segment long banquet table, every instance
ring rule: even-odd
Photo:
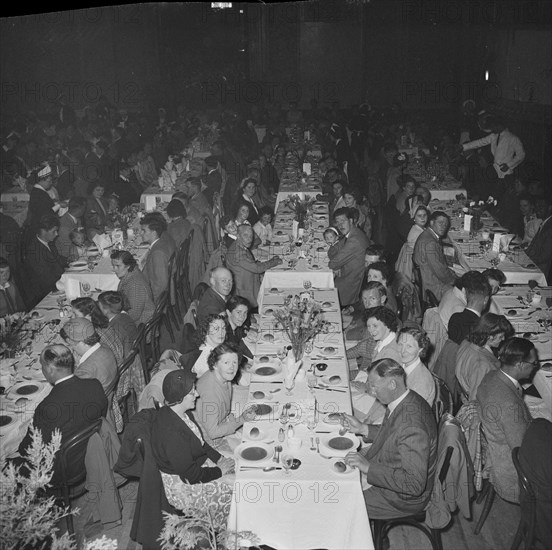
[[[475,233],[465,230],[463,225],[464,213],[460,207],[458,201],[442,201],[432,200],[429,205],[432,210],[441,210],[447,213],[451,218],[451,225],[448,235],[451,241],[455,244],[462,254],[463,260],[470,269],[481,271],[493,267],[492,260],[495,255],[492,251],[486,252],[481,252],[482,231],[486,230],[492,233],[508,234],[508,230],[500,225],[490,214],[481,218],[483,227]],[[546,277],[521,248],[517,245],[510,245],[510,250],[506,253],[506,257],[498,263],[497,268],[504,272],[507,285],[526,285],[531,280],[535,280],[539,285],[546,286]]]
[[[346,473],[338,473],[333,467],[337,459],[324,457],[333,453],[323,442],[338,434],[340,425],[326,423],[328,413],[337,411],[351,413],[352,407],[337,291],[332,288],[311,291],[325,309],[324,318],[331,323],[329,333],[317,335],[311,355],[306,355],[291,395],[286,395],[283,383],[282,364],[275,356],[279,348],[288,343],[282,331],[276,330],[272,311],[284,302],[285,295],[304,293],[304,288],[287,288],[280,290],[266,288],[260,301],[258,338],[254,357],[248,403],[269,405],[269,412],[244,425],[242,443],[238,450],[254,441],[264,441],[271,451],[278,445],[279,417],[282,408],[289,402],[296,415],[290,423],[294,426],[295,437],[301,439],[301,448],[290,452],[288,437],[280,443],[283,447],[282,456],[289,453],[302,462],[299,468],[287,474],[279,469],[268,472],[258,469],[249,469],[247,463],[238,458],[236,470],[236,481],[228,525],[230,530],[251,531],[265,544],[280,549],[372,549],[373,543],[358,470],[347,468]],[[305,405],[313,393],[316,400],[318,423],[311,437],[305,423]],[[255,468],[274,465],[271,452],[266,459],[254,464]],[[275,368],[275,374],[263,375],[258,369],[266,366]],[[329,366],[322,374],[312,366],[322,361]],[[323,384],[333,376],[339,376],[339,383],[334,386]],[[260,438],[254,439],[250,434],[255,427],[260,430]],[[309,376],[317,387],[311,390],[306,383]],[[265,338],[270,333],[275,339],[268,343]],[[316,449],[316,437],[320,438],[319,453]]]

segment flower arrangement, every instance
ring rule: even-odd
[[[277,309],[274,314],[278,325],[281,326],[286,333],[291,343],[293,353],[296,361],[300,360],[303,354],[303,350],[305,345],[308,340],[312,339],[325,328],[326,324],[323,318],[321,305],[314,300],[310,292],[305,292],[295,296],[289,295],[285,298],[283,307]]]
[[[21,350],[24,347],[23,342],[28,336],[27,332],[22,330],[23,326],[29,319],[29,315],[21,312],[10,314],[0,318],[0,354],[9,355]]]
[[[135,219],[139,211],[139,206],[125,206],[122,211],[115,211],[111,213],[111,219],[114,228],[119,228],[126,231]]]
[[[295,212],[295,218],[299,223],[300,228],[304,223],[306,218],[309,211],[316,200],[316,197],[311,197],[306,194],[303,200],[299,195],[295,194],[289,196],[284,202],[291,210]]]
[[[164,511],[165,523],[159,537],[163,550],[190,550],[198,548],[214,550],[243,548],[257,545],[260,541],[254,533],[248,531],[236,532],[227,530],[227,519],[232,490],[228,488],[228,498],[223,494],[214,496],[211,491],[200,490],[181,494],[179,508],[183,515],[170,514]]]
[[[67,532],[58,538],[56,524],[63,518],[70,514],[78,514],[78,509],[70,510],[57,506],[54,496],[47,497],[44,490],[48,487],[52,476],[55,456],[61,445],[61,433],[56,429],[49,444],[44,443],[40,431],[31,426],[32,442],[28,452],[28,475],[22,475],[18,466],[11,463],[4,467],[5,460],[1,459],[0,468],[1,506],[3,511],[0,523],[0,547],[7,550],[14,550],[18,548],[26,548],[60,550],[76,550],[77,546],[76,542]],[[84,550],[117,550],[117,540],[108,539],[105,535],[98,539],[83,543]]]

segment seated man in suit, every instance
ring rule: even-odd
[[[220,194],[222,185],[222,178],[219,169],[219,160],[213,156],[210,156],[205,159],[205,162],[207,173],[204,180],[206,188],[203,192],[210,204],[213,204],[214,194]]]
[[[39,302],[50,292],[56,289],[56,283],[64,272],[66,261],[58,252],[54,242],[58,234],[60,223],[59,218],[54,215],[45,215],[40,221],[36,232],[29,242],[25,244],[23,264],[26,276],[25,283],[25,293],[27,305],[30,309]]]
[[[527,249],[527,254],[531,259],[541,270],[548,279],[551,275],[552,261],[552,246],[550,245],[552,238],[552,204],[549,197],[539,197],[536,203],[536,211],[539,218],[542,219],[542,223]]]
[[[358,301],[365,268],[364,262],[366,249],[368,248],[369,242],[366,234],[354,225],[353,213],[351,209],[345,208],[338,208],[334,214],[334,220],[337,227],[344,238],[334,245],[328,251],[328,256],[330,260],[328,266],[332,270],[339,271],[339,275],[335,279],[335,284],[338,291],[339,300],[342,307],[352,305]]]
[[[154,212],[145,215],[140,221],[143,241],[151,245],[143,261],[142,272],[152,291],[154,302],[157,302],[162,292],[168,289],[169,283],[169,261],[173,253],[176,253],[176,246],[171,236],[167,232],[167,224],[163,216],[159,213]]]
[[[66,259],[69,255],[72,247],[72,243],[69,235],[74,230],[83,227],[83,218],[86,208],[87,202],[85,198],[75,196],[70,199],[68,205],[68,211],[60,219],[60,226],[57,239],[56,240],[56,247],[60,255],[64,256]]]
[[[515,337],[504,341],[499,353],[500,368],[487,373],[481,382],[477,391],[477,400],[481,409],[481,423],[488,443],[487,454],[487,463],[490,467],[490,479],[496,491],[503,499],[515,503],[519,502],[518,476],[511,458],[512,449],[521,445],[525,433],[531,422],[531,416],[523,397],[520,381],[529,379],[534,369],[538,367],[537,353],[533,344],[529,340]]]
[[[198,322],[202,323],[207,316],[213,314],[220,314],[226,312],[226,304],[232,290],[233,280],[231,271],[223,267],[217,267],[211,271],[209,282],[211,287],[206,290],[200,300],[197,308]]]
[[[453,285],[456,279],[454,272],[448,266],[445,257],[444,249],[442,241],[447,235],[450,224],[450,219],[448,215],[441,211],[434,211],[429,218],[429,225],[420,235],[415,244],[413,254],[413,262],[420,270],[424,295],[427,288],[435,294],[437,300],[441,300],[443,296]]]
[[[251,226],[246,224],[239,226],[237,240],[233,242],[228,250],[226,257],[227,268],[232,272],[235,283],[235,294],[241,296],[248,300],[252,307],[257,307],[257,298],[261,283],[261,276],[265,271],[282,263],[281,257],[276,256],[264,262],[256,261],[250,250],[251,245],[253,244],[254,232]]]
[[[477,273],[478,277],[474,277],[465,288],[466,299],[467,303],[463,311],[454,313],[450,318],[448,326],[449,339],[459,345],[476,327],[483,312],[486,308],[491,295],[491,288],[483,274]]]
[[[5,258],[0,257],[0,317],[18,312],[25,311],[25,305],[18,289],[11,277],[11,269],[9,264]]]
[[[53,387],[51,391],[37,407],[33,417],[33,426],[41,431],[44,442],[49,443],[55,429],[60,430],[62,444],[99,419],[106,416],[108,403],[106,396],[99,381],[95,379],[85,379],[75,376],[74,371],[75,362],[71,350],[60,344],[46,346],[39,357],[44,377]],[[86,444],[75,449],[71,456],[68,475],[73,476],[83,470],[86,448]],[[32,440],[29,430],[19,446],[20,456],[25,457]],[[55,460],[52,481],[53,485],[60,482],[60,460]]]
[[[383,359],[372,364],[368,379],[371,394],[387,408],[382,426],[363,424],[353,416],[344,414],[345,423],[351,431],[363,436],[366,442],[373,442],[369,449],[358,452],[349,452],[345,459],[348,465],[358,468],[371,486],[363,492],[369,517],[373,519],[392,519],[424,512],[431,496],[437,460],[437,428],[434,415],[428,403],[414,391],[407,388],[405,370],[393,359]]]

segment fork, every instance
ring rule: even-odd
[[[316,450],[319,455],[320,453],[320,447],[319,449],[320,443],[320,439],[317,435],[315,442],[316,440]]]

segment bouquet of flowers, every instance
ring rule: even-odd
[[[23,313],[14,313],[0,318],[0,354],[9,355],[21,350],[24,346],[24,341],[28,336],[27,332],[22,330],[23,325],[28,321],[30,315]]]
[[[285,298],[283,307],[276,310],[274,314],[278,325],[281,326],[286,333],[291,343],[293,353],[296,361],[300,360],[303,354],[303,350],[305,345],[308,340],[312,339],[325,328],[326,324],[323,318],[321,305],[314,300],[310,292],[306,292],[294,296],[290,295]]]
[[[303,225],[309,211],[316,200],[317,199],[306,194],[303,200],[299,195],[295,194],[289,196],[284,202],[289,208],[295,212],[295,218],[299,223],[300,228]]]

